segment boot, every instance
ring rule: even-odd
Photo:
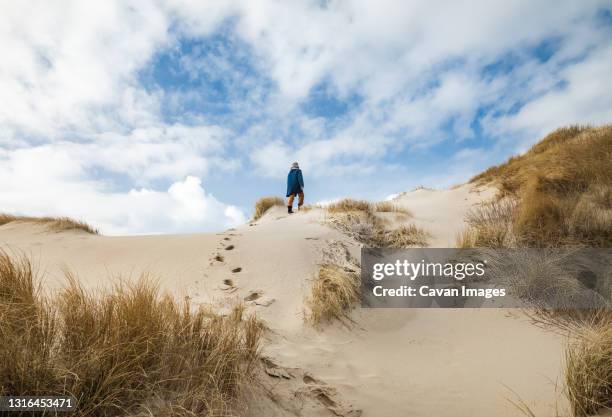
[[[288,206],[288,214],[293,214],[292,206]]]

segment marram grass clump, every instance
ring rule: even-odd
[[[149,415],[180,416],[227,416],[232,414],[241,385],[250,378],[261,339],[262,327],[255,317],[243,320],[240,313],[222,317],[205,308],[194,310],[186,303],[178,303],[169,296],[161,296],[156,286],[145,277],[134,283],[122,283],[110,291],[91,293],[85,291],[74,277],[69,276],[66,288],[54,296],[44,296],[28,259],[11,259],[6,253],[0,253],[0,395],[73,395],[79,403],[73,416],[116,416]]]
[[[362,243],[373,247],[392,248],[404,248],[418,246],[426,246],[430,235],[426,231],[412,223],[406,223],[405,218],[411,216],[409,211],[390,202],[372,203],[361,200],[343,199],[326,207],[327,213],[326,222],[343,233]],[[401,219],[400,224],[395,227],[389,227],[389,218],[381,217],[378,213],[391,213],[395,215],[396,220]]]
[[[306,300],[306,305],[309,311],[305,314],[308,322],[315,326],[334,320],[342,320],[346,318],[348,313],[360,299],[360,288],[359,277],[353,272],[336,265],[330,264],[325,264],[320,267],[317,275],[313,281],[310,295]]]
[[[267,196],[269,197],[263,197],[257,200],[255,204],[255,211],[253,217],[253,221],[260,219],[268,210],[274,206],[285,206],[284,200],[279,197]]]
[[[99,230],[82,221],[72,219],[68,217],[39,217],[21,216],[6,214],[0,214],[0,226],[10,223],[15,222],[31,223],[46,226],[49,230],[56,231],[81,231],[92,234],[99,234]]]
[[[612,408],[612,315],[610,310],[601,311],[589,321],[583,321],[572,326],[572,340],[566,349],[565,358],[565,380],[568,397],[572,408],[572,412],[575,417],[585,417]]]

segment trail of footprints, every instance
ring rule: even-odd
[[[220,242],[219,247],[219,251],[215,253],[211,260],[210,265],[213,266],[217,265],[221,267],[230,267],[226,262],[227,257],[222,253],[236,249],[236,245],[232,242],[232,238],[236,236],[240,236],[240,234],[234,233],[234,229],[229,229]],[[240,274],[244,269],[238,265],[230,269],[232,278],[224,278],[218,288],[226,294],[232,294],[239,290],[240,286],[238,284]],[[251,290],[243,297],[243,301],[248,305],[256,305],[266,307],[272,304],[275,300],[269,297],[265,297],[263,290]]]
[[[336,389],[315,378],[304,370],[299,368],[288,368],[280,366],[273,362],[271,358],[263,357],[261,361],[263,370],[269,378],[268,391],[272,392],[274,387],[279,388],[280,381],[289,394],[285,397],[274,397],[275,402],[283,408],[297,414],[305,408],[324,408],[331,416],[344,417],[358,417],[362,416],[362,411],[344,403],[340,398]],[[237,247],[232,238],[239,235],[232,228],[223,234],[218,250],[210,260],[210,266],[225,268],[227,271],[218,288],[224,293],[228,295],[236,293],[240,288],[239,282],[244,269],[240,266],[231,266],[227,258]],[[250,290],[241,300],[247,305],[267,307],[274,302],[274,298],[266,297],[262,290]]]

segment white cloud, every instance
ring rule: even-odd
[[[151,2],[137,1],[133,6],[122,2],[108,1],[87,4],[79,1],[63,1],[59,2],[2,3],[0,47],[4,56],[0,64],[0,89],[3,99],[0,105],[0,124],[14,127],[21,134],[34,135],[48,139],[55,137],[64,129],[86,131],[115,128],[124,122],[150,118],[149,111],[155,108],[155,102],[138,85],[134,77],[136,71],[144,65],[158,46],[166,40],[169,21],[162,11]]]
[[[28,175],[27,171],[34,163],[49,159],[49,153],[42,151],[25,158],[18,158],[0,162],[1,169],[11,168],[12,175],[3,177],[0,181],[0,204],[6,211],[19,214],[68,216],[79,219],[83,219],[102,230],[106,234],[147,233],[168,233],[216,230],[237,226],[246,222],[246,217],[240,208],[221,202],[206,192],[198,178],[189,176],[172,184],[167,190],[163,191],[146,188],[132,189],[126,192],[108,191],[104,183],[92,181],[86,182],[74,177],[73,172],[62,170],[62,157],[53,158],[55,163],[45,165],[47,170]]]
[[[102,228],[104,233],[134,233],[208,230],[232,226],[246,219],[241,210],[218,201],[206,193],[195,176],[206,176],[211,169],[227,172],[237,168],[240,162],[226,153],[228,131],[196,119],[188,124],[164,123],[160,109],[164,96],[163,91],[147,91],[140,83],[137,72],[148,64],[153,54],[174,42],[168,30],[173,17],[166,8],[153,1],[137,0],[132,2],[113,1],[91,4],[74,1],[2,4],[0,16],[0,48],[3,52],[0,69],[0,169],[3,173],[0,183],[0,211],[35,215],[68,215],[84,219]],[[168,190],[154,190],[149,185],[156,180],[173,183]]]
[[[590,60],[605,69],[612,64],[610,57],[597,51],[599,45],[607,45],[611,33],[594,20],[595,13],[605,2],[546,1],[536,3],[525,1],[503,3],[442,1],[373,2],[357,1],[327,2],[324,8],[317,2],[283,3],[264,1],[242,3],[238,31],[259,53],[271,76],[277,83],[279,108],[273,108],[282,115],[276,126],[297,118],[294,108],[320,81],[330,82],[339,94],[358,93],[364,102],[350,116],[354,120],[349,125],[324,137],[311,136],[306,144],[276,138],[262,146],[258,144],[251,159],[261,174],[280,177],[289,161],[297,159],[323,176],[345,164],[365,161],[364,165],[378,164],[389,152],[404,146],[432,146],[443,141],[468,139],[474,136],[473,122],[480,107],[489,107],[484,128],[494,138],[510,136],[520,142],[536,139],[548,130],[574,122],[602,122],[610,119],[612,108],[606,91],[592,89],[592,94],[555,94],[555,85],[566,82],[569,90],[582,90],[586,76],[600,86],[605,78],[604,71],[588,74],[579,68]],[[545,41],[552,42],[557,49],[549,60],[542,62],[525,51]],[[498,74],[483,76],[483,67],[508,58],[514,67]],[[512,115],[518,105],[528,104],[517,115]],[[532,131],[523,128],[520,135],[515,134],[523,123]]]
[[[605,45],[594,51],[582,61],[561,70],[557,78],[563,85],[545,92],[529,102],[516,113],[504,117],[492,122],[490,127],[496,134],[517,135],[526,139],[518,143],[516,147],[523,147],[558,127],[565,125],[586,123],[595,124],[609,123],[612,119],[612,84],[603,82],[612,72],[612,47]]]
[[[143,0],[88,2],[65,0],[57,2],[3,2],[0,6],[0,97],[0,210],[39,214],[69,214],[97,222],[103,228],[117,233],[188,230],[223,226],[245,220],[240,209],[223,203],[206,193],[196,178],[206,179],[211,171],[233,172],[250,164],[258,176],[281,178],[295,159],[313,176],[349,176],[355,172],[379,174],[389,154],[407,147],[429,147],[444,141],[466,140],[474,136],[473,122],[479,109],[488,108],[482,128],[490,138],[513,138],[519,147],[561,124],[611,121],[612,89],[606,81],[612,70],[610,30],[594,22],[595,10],[610,4],[604,1],[438,1],[349,0],[280,2],[272,0],[153,1]],[[168,123],[162,108],[181,109],[180,103],[198,95],[200,91],[171,91],[143,87],[139,72],[152,64],[155,53],[175,47],[180,37],[195,38],[211,34],[231,17],[233,36],[250,46],[248,57],[271,85],[257,85],[257,74],[242,75],[225,56],[205,60],[180,57],[182,66],[193,76],[205,73],[228,81],[231,88],[248,84],[250,90],[246,98],[229,92],[230,125],[216,126],[205,118],[183,113]],[[315,86],[323,83],[339,98],[359,97],[359,103],[337,123],[307,115],[300,106]],[[544,63],[524,51],[545,41],[558,42],[554,55]],[[483,75],[483,68],[507,58],[515,65],[492,75]],[[463,175],[473,168],[455,159],[449,171]],[[232,121],[247,125],[244,133],[237,135]],[[158,183],[173,184],[168,190],[155,190]],[[161,208],[153,214],[149,207]]]

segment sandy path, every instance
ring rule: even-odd
[[[361,311],[354,315],[358,327],[350,330],[335,326],[322,332],[304,331],[269,345],[265,351],[282,363],[302,367],[337,388],[345,399],[363,411],[363,416],[517,416],[522,415],[507,399],[517,400],[513,390],[525,401],[538,416],[554,416],[558,397],[555,384],[559,374],[562,341],[557,336],[544,333],[527,322],[523,317],[499,310],[416,310]]]
[[[249,415],[263,417],[294,415],[308,416],[359,415],[354,410],[362,410],[365,417],[404,416],[520,416],[520,412],[506,400],[513,396],[506,386],[516,391],[538,416],[553,416],[556,398],[554,383],[560,376],[561,339],[530,325],[524,317],[499,310],[354,310],[352,317],[357,323],[351,330],[336,323],[317,332],[303,323],[303,302],[319,264],[331,245],[345,247],[355,259],[359,254],[359,245],[320,223],[322,216],[320,209],[288,217],[281,208],[272,210],[253,226],[247,225],[221,233],[167,236],[104,237],[75,233],[49,233],[34,225],[10,224],[0,227],[0,246],[29,254],[47,274],[48,286],[55,287],[63,283],[63,269],[69,267],[89,286],[108,285],[114,275],[135,277],[146,271],[158,278],[162,287],[180,296],[189,296],[193,302],[213,302],[221,308],[247,299],[248,311],[256,312],[269,326],[263,353],[279,366],[290,368],[290,379],[262,376],[276,397],[272,402],[257,396]],[[486,190],[476,191],[466,187],[443,191],[421,190],[399,196],[396,201],[412,210],[416,222],[432,232],[431,246],[447,246],[453,242],[466,210],[493,192]]]
[[[431,238],[428,246],[441,248],[450,247],[455,247],[457,234],[461,232],[465,226],[464,217],[468,210],[483,201],[487,201],[494,197],[496,189],[488,187],[475,187],[468,184],[445,190],[434,190],[424,188],[401,194],[391,201],[410,210],[415,216],[412,221],[431,233]]]

